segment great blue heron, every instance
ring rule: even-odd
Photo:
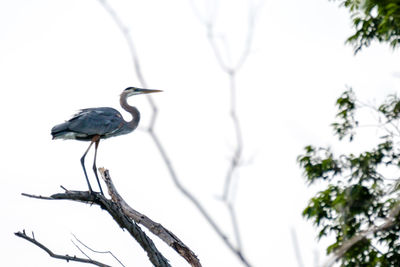
[[[71,139],[83,141],[91,141],[89,146],[81,158],[81,162],[90,193],[93,193],[87,174],[84,163],[85,157],[94,142],[95,146],[93,169],[101,192],[104,196],[97,173],[96,160],[98,146],[101,139],[127,134],[136,129],[140,120],[140,114],[137,108],[128,104],[127,102],[127,98],[134,95],[145,94],[157,92],[163,92],[160,90],[143,89],[134,87],[128,87],[120,94],[120,103],[121,107],[132,115],[132,119],[129,121],[125,121],[119,111],[109,107],[89,108],[81,110],[69,120],[63,123],[57,125],[52,128],[51,133],[54,139]]]

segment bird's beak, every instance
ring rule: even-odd
[[[141,94],[146,94],[159,92],[163,92],[162,90],[150,89],[137,89],[137,93],[138,92]]]

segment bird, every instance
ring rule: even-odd
[[[101,139],[105,139],[130,133],[136,129],[140,121],[140,113],[137,108],[128,104],[127,99],[128,97],[136,95],[162,92],[162,90],[149,89],[145,89],[134,87],[128,87],[120,94],[120,104],[123,109],[132,115],[132,119],[129,121],[125,121],[119,111],[110,107],[103,107],[82,109],[68,120],[63,123],[55,125],[51,130],[52,139],[62,139],[67,140],[69,139],[83,141],[89,141],[90,143],[80,160],[89,189],[89,191],[92,195],[93,192],[87,173],[85,166],[85,157],[94,143],[95,147],[93,166],[93,169],[101,194],[104,195],[97,173],[96,160],[99,143]]]

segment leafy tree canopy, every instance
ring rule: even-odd
[[[303,170],[306,181],[311,185],[317,183],[326,187],[312,198],[303,212],[303,216],[312,221],[319,229],[318,237],[334,236],[334,241],[327,249],[328,254],[336,253],[342,249],[339,259],[342,266],[400,266],[400,228],[399,203],[400,139],[400,99],[394,95],[389,96],[380,106],[365,105],[358,101],[353,91],[349,89],[338,98],[336,103],[338,108],[337,121],[332,124],[335,133],[342,142],[354,142],[360,131],[380,131],[379,142],[368,144],[374,148],[357,154],[350,153],[337,155],[329,148],[307,146],[303,155],[298,156],[298,162]],[[365,109],[369,110],[369,116],[376,118],[376,125],[361,125],[365,117],[357,117]],[[348,242],[358,236],[363,236],[349,246]]]
[[[347,42],[353,44],[356,53],[364,47],[368,47],[373,40],[376,40],[380,42],[388,42],[394,49],[400,45],[400,0],[341,0],[341,5],[345,7],[350,11],[353,25],[355,29],[355,33],[348,38]]]

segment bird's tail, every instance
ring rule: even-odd
[[[52,139],[55,139],[63,137],[68,133],[68,123],[64,122],[66,123],[59,124],[53,127],[51,130]]]

